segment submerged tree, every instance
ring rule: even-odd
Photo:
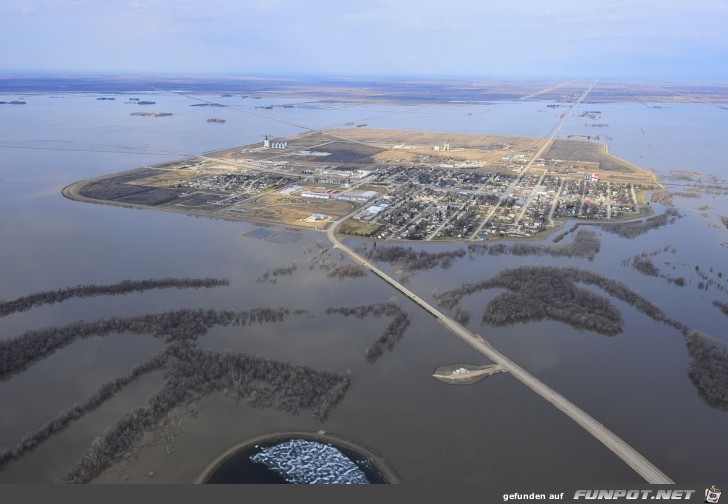
[[[715,300],[714,302],[713,300],[713,305],[717,307],[727,316],[728,316],[728,303],[720,302],[722,301]]]
[[[439,266],[446,270],[457,259],[464,257],[467,254],[463,248],[450,251],[434,252],[429,252],[425,250],[415,251],[412,247],[394,246],[385,247],[371,248],[364,253],[369,260],[398,264],[406,273],[429,270]]]
[[[341,280],[345,278],[356,278],[365,277],[367,274],[366,270],[360,266],[344,264],[345,265],[339,265],[332,268],[327,272],[327,277],[332,278],[337,278]]]
[[[675,208],[667,208],[663,214],[650,217],[644,220],[615,223],[602,225],[603,230],[610,233],[616,234],[623,238],[634,238],[651,230],[660,228],[672,223],[681,216]]]
[[[468,250],[471,256],[488,254],[493,256],[504,255],[529,256],[542,256],[547,255],[557,257],[574,257],[585,258],[591,261],[599,253],[601,246],[601,241],[596,233],[589,230],[581,229],[576,234],[573,240],[569,243],[554,245],[520,242],[509,245],[501,243],[493,245],[484,243],[468,244]]]
[[[610,335],[621,332],[623,324],[621,316],[616,308],[607,299],[574,285],[578,283],[599,287],[608,294],[630,305],[651,318],[674,328],[681,332],[685,339],[691,360],[689,376],[702,398],[712,407],[728,410],[728,343],[696,330],[691,330],[683,323],[669,317],[658,307],[619,281],[606,278],[591,271],[571,267],[563,268],[543,266],[504,270],[492,278],[473,283],[466,283],[455,289],[443,292],[433,291],[432,295],[439,305],[458,312],[461,298],[486,289],[504,288],[509,290],[493,298],[484,308],[483,321],[495,325],[501,325],[547,318]],[[716,306],[723,308],[722,303],[715,301]]]
[[[161,279],[151,279],[135,281],[127,280],[115,284],[105,285],[81,285],[53,291],[43,291],[9,301],[0,301],[0,318],[14,313],[26,311],[41,305],[59,303],[72,298],[81,298],[110,295],[126,295],[132,293],[155,289],[162,289],[175,288],[179,289],[198,288],[210,288],[229,285],[229,281],[225,279],[204,278],[200,279],[188,278],[165,278]]]
[[[108,467],[130,455],[144,434],[151,432],[176,408],[190,403],[214,391],[230,392],[252,405],[297,413],[302,410],[308,410],[321,420],[343,397],[351,380],[344,374],[246,355],[203,350],[196,346],[196,340],[214,326],[241,326],[283,321],[291,314],[290,309],[279,307],[263,307],[247,310],[234,311],[194,310],[187,309],[124,318],[113,317],[92,322],[79,321],[64,326],[28,331],[13,339],[0,341],[0,379],[6,379],[79,339],[116,333],[148,334],[166,343],[167,349],[131,369],[128,375],[104,383],[82,403],[73,405],[39,428],[24,435],[15,446],[0,449],[0,468],[29,452],[46,440],[101,405],[140,377],[155,371],[161,371],[164,379],[162,386],[139,408],[134,408],[106,430],[103,436],[95,440],[75,466],[58,481],[67,482],[85,482],[95,477]],[[305,310],[293,310],[293,316],[312,317],[311,313]]]
[[[728,410],[728,345],[725,341],[717,339],[701,331],[694,330],[687,333],[685,338],[689,354],[692,358],[688,375],[693,383],[697,387],[699,394],[710,406],[724,410]]]
[[[327,308],[326,314],[340,314],[347,317],[354,316],[357,318],[363,318],[369,315],[376,317],[386,316],[392,318],[383,333],[376,339],[372,342],[365,352],[365,356],[369,362],[374,362],[382,355],[385,345],[391,352],[396,344],[396,343],[403,335],[410,323],[409,315],[407,311],[399,307],[394,300],[386,303],[382,303],[349,307]]]
[[[297,266],[295,262],[290,265],[291,266],[273,268],[266,270],[263,274],[258,277],[257,282],[260,283],[264,283],[269,282],[275,284],[279,277],[284,277],[292,275],[297,270]]]

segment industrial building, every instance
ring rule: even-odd
[[[370,175],[373,172],[370,170],[356,169],[352,169],[328,166],[324,166],[321,170],[321,175],[330,175],[334,176],[341,177],[353,178],[362,179]]]
[[[322,199],[329,199],[337,192],[332,189],[328,189],[321,187],[317,187],[317,188],[299,193],[302,197]]]
[[[336,196],[336,199],[348,201],[354,201],[365,202],[370,200],[380,195],[375,191],[347,191],[349,192],[342,193]]]
[[[303,197],[309,198],[324,199],[330,199],[331,195],[330,194],[315,192],[309,191],[305,191],[300,194]]]
[[[303,189],[303,186],[297,185],[293,185],[288,187],[287,187],[279,191],[280,194],[289,195],[299,190]]]
[[[263,147],[266,148],[283,149],[287,148],[288,144],[287,141],[273,141],[266,135],[263,142]]]

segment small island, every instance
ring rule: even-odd
[[[453,364],[451,365],[441,366],[436,369],[432,376],[436,379],[444,383],[454,385],[469,385],[477,383],[487,377],[500,372],[507,372],[507,370],[501,366],[496,364],[481,366],[469,364]]]
[[[172,113],[164,112],[132,112],[134,113],[130,113],[130,116],[152,117],[166,117],[174,115]]]

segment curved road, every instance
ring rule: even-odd
[[[650,484],[674,484],[672,480],[633,448],[595,419],[554,390],[549,387],[498,351],[482,337],[459,324],[438,310],[352,249],[341,242],[336,235],[336,230],[341,223],[354,213],[340,219],[329,227],[326,234],[333,246],[345,252],[357,263],[370,270],[432,315],[447,329],[495,363],[503,367],[517,379],[556,407],[595,437],[627,464]]]

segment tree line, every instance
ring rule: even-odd
[[[275,284],[278,278],[292,275],[297,270],[297,266],[295,262],[287,267],[283,267],[271,268],[267,270],[261,275],[258,277],[257,282],[260,283],[264,283],[269,282]]]
[[[698,390],[700,396],[711,406],[718,409],[728,410],[728,345],[725,341],[717,339],[701,331],[693,330],[688,332],[685,338],[688,351],[692,359],[688,373],[691,380]]]
[[[671,193],[673,197],[681,197],[691,199],[697,199],[701,197],[700,193],[695,190],[691,191],[683,191],[675,192]]]
[[[306,409],[322,420],[343,397],[351,380],[345,375],[284,362],[238,354],[200,350],[194,341],[214,325],[243,325],[284,320],[290,314],[287,308],[257,308],[245,311],[181,310],[153,315],[145,315],[123,319],[115,317],[90,323],[80,322],[61,327],[29,332],[13,340],[2,342],[2,376],[18,371],[80,337],[118,332],[146,333],[162,339],[168,344],[165,351],[132,368],[129,374],[103,384],[81,404],[76,404],[36,430],[25,434],[14,448],[0,448],[0,468],[23,455],[112,397],[126,386],[145,374],[161,369],[164,379],[162,387],[149,398],[143,407],[133,409],[105,431],[104,436],[96,439],[70,472],[59,480],[65,482],[84,482],[90,480],[112,464],[129,455],[142,435],[153,430],[174,408],[191,402],[213,391],[230,390],[237,397],[254,406],[274,408],[295,413]],[[293,310],[295,316],[312,316],[307,310]]]
[[[656,266],[654,264],[650,256],[642,255],[635,255],[631,260],[630,265],[635,269],[642,274],[648,276],[660,277],[660,269]]]
[[[150,397],[142,407],[132,409],[108,429],[102,437],[95,439],[76,464],[63,476],[56,481],[63,483],[84,483],[94,478],[111,465],[124,459],[126,455],[131,453],[143,434],[151,431],[177,407],[187,404],[215,391],[232,390],[234,395],[255,407],[272,408],[297,414],[302,410],[310,410],[318,419],[323,419],[331,408],[342,399],[351,380],[345,375],[284,362],[238,354],[207,351],[196,348],[189,342],[179,342],[170,346],[166,353],[164,372],[165,381],[161,389]]]
[[[444,269],[449,268],[455,260],[463,257],[467,254],[464,249],[459,249],[451,251],[433,252],[429,252],[425,250],[415,251],[412,247],[396,246],[391,246],[387,247],[373,247],[366,250],[365,254],[368,259],[374,261],[400,265],[403,270],[410,273],[412,272],[428,270],[439,266]]]
[[[65,301],[71,298],[82,298],[106,295],[124,295],[135,292],[142,292],[147,290],[173,288],[183,289],[190,288],[212,288],[224,285],[229,285],[229,279],[204,278],[200,279],[190,278],[161,278],[163,279],[127,280],[115,284],[103,285],[83,285],[50,291],[39,292],[10,301],[0,301],[0,318],[14,313],[23,312],[42,305],[58,303]]]
[[[494,256],[504,255],[527,256],[541,256],[548,255],[556,257],[579,257],[593,260],[600,250],[601,241],[595,232],[582,229],[577,232],[573,240],[569,243],[557,245],[536,244],[524,242],[519,242],[509,245],[501,243],[497,244],[491,244],[481,243],[468,245],[468,251],[473,257],[486,254]]]
[[[612,336],[623,331],[624,322],[618,309],[606,299],[587,290],[571,286],[566,289],[560,288],[542,289],[531,291],[506,292],[495,297],[485,306],[482,318],[483,322],[498,326],[509,325],[518,322],[525,322],[549,319],[566,323],[578,329],[585,329]]]
[[[330,269],[327,274],[327,277],[332,278],[337,278],[341,280],[345,278],[358,278],[366,276],[367,274],[366,270],[359,266],[350,264],[348,265],[338,265]]]
[[[353,316],[360,319],[370,315],[377,317],[385,316],[391,317],[390,321],[381,335],[371,343],[364,353],[369,362],[375,362],[383,353],[385,345],[389,351],[392,351],[397,342],[403,335],[410,323],[409,314],[395,303],[391,302],[347,307],[331,307],[326,310],[326,314],[340,314],[346,317]]]
[[[556,257],[581,257],[591,260],[600,252],[601,241],[595,232],[581,229],[576,234],[574,240],[567,244],[551,245],[536,244],[520,242],[509,245],[503,243],[491,244],[480,243],[467,245],[467,252],[471,257],[488,254],[494,256],[504,255],[527,256],[531,255],[538,256],[550,255]],[[405,273],[410,273],[432,269],[439,266],[444,269],[449,268],[455,260],[460,259],[466,255],[466,250],[458,249],[449,251],[431,252],[424,250],[415,251],[412,247],[396,246],[374,247],[366,249],[363,253],[370,260],[399,265]]]
[[[674,284],[680,287],[686,286],[686,281],[684,277],[673,277],[667,274],[663,274],[659,268],[653,262],[652,258],[660,253],[670,251],[675,254],[676,249],[668,245],[663,248],[650,252],[644,251],[640,254],[623,261],[622,265],[626,267],[632,267],[644,275],[658,277],[665,280],[670,284]],[[699,265],[695,265],[695,272],[703,281],[698,281],[697,288],[700,290],[708,290],[712,286],[721,291],[725,290],[722,280],[723,276],[723,272],[718,272],[714,274],[714,269],[711,265],[708,270],[701,269]],[[664,263],[670,264],[669,260]],[[682,263],[683,267],[688,265]]]
[[[553,243],[557,243],[559,242],[569,234],[576,231],[579,227],[580,227],[581,223],[577,223],[572,226],[572,227],[565,231],[564,231],[553,238]]]
[[[246,311],[227,311],[183,309],[156,314],[147,314],[125,318],[113,317],[92,322],[77,321],[66,325],[27,331],[16,338],[0,341],[0,379],[4,379],[27,368],[33,363],[41,360],[79,339],[116,333],[150,334],[168,343],[185,340],[194,340],[215,325],[231,326],[242,326],[253,323],[276,322],[284,320],[289,314],[288,308],[257,308]]]
[[[719,308],[724,314],[728,316],[728,303],[724,303],[717,300],[713,300],[713,305]]]
[[[518,268],[504,270],[494,277],[474,283],[466,283],[456,289],[439,293],[433,291],[433,296],[440,306],[450,309],[454,309],[463,297],[485,289],[496,288],[505,288],[515,292],[526,292],[534,285],[539,285],[541,289],[555,290],[562,291],[574,299],[579,296],[586,297],[585,291],[573,291],[572,283],[582,283],[599,287],[610,295],[627,303],[656,321],[668,323],[682,330],[683,326],[678,322],[667,318],[661,309],[631,289],[626,284],[613,279],[609,279],[591,271],[570,267],[561,268],[550,266],[525,266]],[[553,286],[549,288],[549,281]]]
[[[667,208],[663,214],[650,217],[644,220],[626,222],[600,225],[603,230],[610,233],[616,234],[623,238],[634,238],[651,230],[666,226],[668,223],[672,224],[680,216],[676,208]]]
[[[549,319],[564,322],[577,328],[591,330],[609,335],[615,335],[622,331],[624,322],[618,309],[605,298],[575,285],[576,277],[564,268],[546,267],[522,267],[515,269],[505,270],[491,279],[472,284],[465,284],[458,289],[433,294],[439,305],[458,311],[461,297],[486,289],[503,288],[510,290],[496,296],[484,307],[482,322],[498,326],[509,325],[515,323]],[[462,309],[456,317],[463,318]]]
[[[461,297],[489,288],[505,288],[509,291],[494,298],[484,309],[483,321],[498,325],[548,318],[561,321],[607,334],[616,334],[622,330],[621,316],[614,306],[606,300],[586,290],[575,288],[574,282],[597,286],[610,295],[628,304],[653,319],[676,329],[684,336],[691,359],[689,377],[698,390],[699,395],[712,407],[728,410],[728,343],[710,336],[700,331],[692,330],[680,321],[669,317],[658,307],[619,281],[606,278],[593,272],[572,267],[560,268],[548,266],[524,267],[506,270],[492,278],[473,283],[465,283],[461,287],[441,293],[433,292],[433,297],[442,307],[458,310]],[[715,305],[728,312],[728,304],[715,301]]]
[[[83,404],[75,404],[69,409],[60,413],[52,420],[46,423],[37,430],[26,433],[13,448],[4,448],[0,450],[0,470],[9,462],[20,457],[65,428],[72,422],[79,419],[84,415],[95,409],[119,392],[125,387],[143,375],[161,368],[164,364],[164,356],[160,354],[154,356],[143,363],[134,367],[128,375],[110,381],[104,384],[91,394]]]

